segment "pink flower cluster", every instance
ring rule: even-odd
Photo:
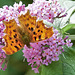
[[[5,28],[3,23],[1,21],[0,23],[0,45],[4,45],[4,44],[3,35],[4,37],[3,29]]]
[[[0,70],[5,70],[7,68],[7,64],[5,52],[1,49],[1,48],[4,46],[0,45]],[[4,67],[2,67],[4,63],[5,63]]]
[[[18,15],[25,14],[27,11],[29,9],[32,16],[35,16],[40,19],[44,19],[48,21],[53,23],[54,20],[52,20],[56,17],[59,17],[61,13],[63,13],[65,10],[61,8],[61,7],[57,1],[58,0],[52,0],[48,1],[44,0],[38,1],[40,0],[33,0],[35,1],[31,4],[29,4],[26,8],[24,3],[23,5],[21,1],[20,0],[19,4],[15,3],[13,6],[9,6],[9,7],[6,5],[2,7],[4,8],[0,8],[0,44],[4,44],[4,41],[2,37],[4,36],[4,35],[3,31],[5,27],[4,26],[3,21],[2,23],[3,20],[8,21],[11,19],[15,19],[15,20],[19,26]]]
[[[11,20],[12,19],[16,19],[14,20],[18,23],[16,24],[19,24],[18,18],[18,14],[19,16],[21,11],[25,11],[25,5],[23,3],[23,6],[21,0],[18,5],[16,2],[13,6],[14,7],[10,6],[9,7],[6,5],[2,7],[4,8],[0,8],[0,21],[4,20],[7,21]]]
[[[39,68],[41,64],[47,65],[51,64],[52,61],[58,61],[59,60],[59,56],[64,50],[63,51],[63,46],[66,45],[69,47],[73,46],[72,45],[72,43],[70,43],[71,41],[70,39],[69,41],[67,40],[66,39],[69,37],[65,37],[65,39],[62,39],[62,37],[57,37],[60,35],[56,29],[54,29],[54,33],[52,37],[46,40],[41,41],[36,43],[32,43],[30,44],[32,48],[28,48],[25,44],[23,52],[25,54],[23,55],[26,59],[27,57],[27,63],[28,61],[30,66],[31,65],[33,71],[34,69],[35,73],[39,73],[38,68]],[[63,42],[65,41],[66,40],[66,41],[67,42]]]
[[[0,8],[0,45],[4,45],[4,41],[2,37],[4,36],[4,35],[3,31],[5,27],[2,21],[4,21],[2,20],[8,21],[12,19],[16,19],[15,20],[19,26],[18,16],[18,14],[19,16],[21,11],[25,11],[25,5],[23,3],[23,6],[21,0],[18,5],[16,2],[13,6],[14,7],[10,6],[9,7],[6,5],[2,7],[4,8]]]
[[[5,70],[7,66],[6,56],[4,51],[1,49],[5,44],[5,42],[3,38],[4,34],[3,31],[5,28],[5,27],[2,21],[4,21],[2,20],[8,21],[12,19],[16,19],[15,20],[19,26],[18,16],[18,14],[19,16],[21,11],[25,11],[25,5],[22,5],[22,2],[19,2],[19,4],[15,3],[12,8],[12,6],[7,7],[9,6],[6,5],[2,7],[4,8],[0,8],[0,69]],[[5,64],[4,68],[2,68],[2,65],[4,62]]]
[[[44,0],[34,0],[34,2],[33,3],[28,5],[26,8],[27,9],[29,9],[32,16],[37,16],[38,19],[43,19],[48,21],[49,22],[53,23],[54,19],[54,18],[58,18],[65,17],[67,15],[65,14],[61,16],[59,15],[63,13],[64,13],[65,9],[62,8],[60,4],[59,4],[57,0],[48,0],[50,1]]]
[[[26,10],[30,10],[30,14],[33,16],[36,16],[38,20],[39,19],[43,19],[48,21],[49,22],[53,23],[54,19],[55,18],[59,18],[64,17],[67,15],[65,14],[61,16],[60,16],[65,10],[61,8],[61,7],[57,0],[48,0],[50,1],[42,0],[33,0],[35,1],[31,4],[29,4],[26,8],[25,5],[21,3],[21,0],[19,4],[15,3],[13,6],[9,6],[9,7],[6,5],[2,7],[4,8],[0,8],[0,69],[5,70],[5,69],[7,66],[7,61],[6,63],[5,60],[6,60],[6,56],[4,52],[1,48],[5,45],[3,38],[2,38],[4,35],[3,31],[5,27],[2,21],[5,20],[5,21],[9,21],[11,19],[15,19],[15,20],[19,26],[18,15],[24,14],[28,11]],[[61,54],[63,50],[62,46],[66,45],[69,46],[67,47],[72,46],[71,40],[67,40],[65,39],[67,39],[67,37],[64,39],[61,38],[63,37],[58,37],[59,35],[58,31],[54,29],[54,33],[52,37],[46,40],[35,43],[32,43],[30,44],[32,48],[29,48],[25,45],[23,52],[24,53],[23,57],[24,55],[26,59],[27,57],[27,63],[28,61],[30,66],[30,63],[33,71],[34,69],[35,73],[38,73],[39,72],[38,69],[39,68],[41,64],[47,65],[51,63],[53,61],[58,61],[59,59],[59,54]],[[5,62],[5,65],[3,69],[2,67],[2,64]],[[66,43],[63,41],[66,40]]]

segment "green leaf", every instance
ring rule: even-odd
[[[51,63],[51,64],[47,66],[43,65],[41,67],[40,73],[38,74],[35,73],[31,70],[30,70],[24,75],[75,75],[75,48],[68,48],[66,45],[64,48],[65,52],[62,53],[62,55],[60,55],[60,60],[59,61],[55,61]]]
[[[0,0],[0,7],[3,7],[5,5],[12,5],[16,2],[19,3],[20,1],[24,2],[22,3],[25,4],[27,7],[27,5],[32,3],[33,1],[34,0]]]
[[[62,33],[63,33],[74,27],[75,27],[75,24],[70,24],[66,25],[66,26],[62,28]]]
[[[27,75],[41,75],[41,67],[39,67],[39,73],[35,73],[32,69],[28,69],[30,70],[26,73],[24,74]]]
[[[72,34],[70,35],[75,35],[75,31],[74,33],[75,29],[75,28],[73,28],[69,30],[66,32]]]
[[[10,66],[16,70],[20,72],[25,72],[31,67],[27,65],[29,64],[27,63],[25,59],[25,62],[23,62],[24,59],[22,50],[24,49],[21,49],[21,50],[17,52],[9,57],[9,64],[8,62],[9,66]]]
[[[65,52],[63,53],[61,57],[63,65],[62,63],[63,68],[62,66],[63,70],[63,75],[75,75],[75,48],[69,48],[65,46],[64,48]]]
[[[32,0],[16,0],[14,1],[18,2],[22,1],[24,5],[25,3],[26,7],[27,5],[32,3],[34,1]]]
[[[3,7],[5,5],[13,5],[15,1],[16,0],[0,0],[0,7]]]
[[[62,67],[62,63],[60,59],[59,61],[55,62],[57,61],[51,63],[50,65],[46,66],[42,65],[41,75],[63,75]]]
[[[41,75],[75,75],[75,49],[71,48],[69,48],[65,46],[64,48],[65,52],[61,54],[63,55],[60,56],[60,60],[56,62],[51,62],[53,63],[47,66],[42,66]]]
[[[28,64],[25,59],[25,62],[23,62],[24,56],[23,58],[23,54],[22,50],[24,49],[22,49],[12,55],[7,56],[9,57],[7,69],[4,71],[0,71],[0,75],[23,75],[32,67],[28,66]]]

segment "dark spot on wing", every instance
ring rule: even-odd
[[[9,37],[10,40],[13,38]]]
[[[29,18],[26,19],[29,20]]]
[[[11,28],[11,26],[8,27]]]
[[[36,35],[36,32],[33,32],[34,35]]]
[[[39,35],[39,39],[41,39],[41,35]]]
[[[20,44],[18,45],[21,47],[22,47]]]
[[[14,37],[15,39],[17,36],[17,34],[15,34]]]
[[[14,41],[11,42],[14,43]]]
[[[17,44],[18,41],[19,40],[15,40]]]
[[[43,33],[43,31],[40,32]]]
[[[36,27],[37,28],[39,28],[38,24]]]
[[[12,30],[15,32],[16,32],[16,30]]]
[[[34,37],[34,38],[36,42],[36,37]]]
[[[29,29],[30,31],[30,26]]]
[[[40,30],[37,31],[40,32]]]
[[[18,51],[19,49],[17,46],[14,46]]]
[[[32,22],[30,23],[34,25],[34,23]]]
[[[31,26],[31,31],[33,31],[33,28]]]

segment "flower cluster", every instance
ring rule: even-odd
[[[28,61],[30,66],[30,63],[33,71],[34,69],[35,73],[39,73],[38,68],[39,68],[41,64],[47,65],[51,64],[52,61],[58,61],[59,59],[59,55],[64,51],[63,46],[66,45],[69,47],[73,46],[72,45],[72,43],[70,43],[71,41],[70,39],[69,41],[65,39],[69,38],[67,37],[66,36],[63,40],[62,37],[58,37],[60,36],[60,32],[59,34],[58,32],[55,28],[54,31],[54,33],[52,37],[46,40],[41,41],[36,43],[32,43],[30,44],[32,48],[28,48],[25,44],[23,52],[25,54],[23,55],[26,59],[27,57],[27,63]],[[66,42],[64,41],[66,40]]]
[[[0,23],[0,45],[4,45],[4,44],[3,35],[4,37],[3,29],[5,28],[3,23],[1,21]]]
[[[53,23],[55,17],[56,18],[60,18],[66,16],[66,14],[65,14],[61,16],[62,13],[64,13],[65,9],[62,9],[60,5],[57,0],[48,0],[50,1],[44,0],[33,0],[35,1],[31,4],[29,4],[26,8],[25,5],[21,3],[21,0],[19,4],[15,3],[13,6],[9,6],[9,7],[6,5],[2,7],[4,8],[0,8],[0,69],[5,70],[7,66],[7,61],[6,63],[5,60],[6,60],[6,56],[4,52],[1,48],[5,45],[3,38],[2,38],[4,35],[3,31],[5,27],[2,21],[5,20],[5,21],[9,21],[11,19],[16,19],[14,20],[18,23],[16,24],[19,25],[18,16],[19,15],[24,14],[28,11],[26,10],[30,10],[30,14],[33,16],[36,16],[38,20],[39,19],[43,19],[48,21],[49,22]],[[67,45],[68,47],[72,46],[71,40],[65,40],[69,37],[67,37],[63,39],[62,40],[62,36],[61,38],[60,35],[57,30],[54,29],[54,33],[52,37],[48,39],[35,43],[30,43],[30,44],[32,48],[28,48],[25,44],[23,52],[25,54],[23,55],[26,59],[27,57],[27,63],[28,61],[30,66],[30,63],[33,71],[34,69],[35,73],[39,73],[38,69],[42,63],[43,64],[46,65],[51,64],[52,61],[58,61],[59,59],[59,57],[58,57],[62,52],[63,51],[64,51],[62,46]],[[2,64],[5,62],[5,65],[3,69],[2,67]]]
[[[19,15],[21,11],[25,11],[25,5],[22,5],[22,2],[20,0],[19,4],[15,3],[12,8],[12,6],[7,7],[9,6],[6,5],[2,7],[4,8],[0,8],[0,45],[4,45],[4,41],[2,37],[4,36],[4,35],[3,31],[5,27],[2,21],[4,21],[2,20],[8,21],[12,19],[16,19],[15,20],[19,26],[18,15]]]
[[[50,1],[44,0],[34,0],[34,2],[33,3],[28,5],[26,8],[27,9],[29,9],[32,16],[37,16],[38,19],[43,19],[48,21],[49,22],[53,23],[55,17],[56,18],[60,18],[66,16],[66,14],[65,14],[61,16],[59,15],[61,14],[66,10],[62,8],[61,7],[57,0],[48,0]]]
[[[5,42],[3,38],[4,34],[3,32],[5,28],[5,27],[2,21],[5,20],[3,21],[8,21],[12,19],[16,19],[15,20],[19,26],[18,16],[18,14],[19,16],[21,11],[25,11],[25,5],[22,5],[22,2],[19,2],[19,4],[15,3],[12,8],[12,6],[7,7],[9,6],[6,5],[2,7],[4,8],[0,8],[0,69],[5,70],[7,66],[6,56],[4,51],[1,49],[5,44]],[[5,63],[4,69],[3,67],[2,69],[2,64],[4,64]]]
[[[8,21],[11,19],[15,19],[15,20],[19,26],[18,15],[24,14],[28,11],[26,10],[30,10],[30,14],[33,16],[35,16],[40,19],[44,19],[48,21],[53,23],[54,20],[52,20],[56,17],[60,17],[60,15],[60,14],[64,12],[65,10],[61,8],[61,7],[57,1],[58,0],[50,0],[48,1],[44,0],[38,1],[40,0],[33,0],[35,1],[31,4],[29,4],[26,8],[24,4],[22,4],[21,0],[18,5],[16,2],[13,6],[9,6],[9,7],[6,5],[2,7],[4,8],[0,8],[0,44],[4,44],[4,41],[2,37],[4,36],[3,29],[5,28],[3,22],[2,23],[3,20]],[[63,16],[61,16],[61,17],[65,17]]]
[[[1,69],[4,70],[7,68],[7,64],[5,52],[1,49],[1,48],[4,46],[0,45],[0,71]],[[5,63],[4,67],[2,67],[4,63]]]
[[[14,20],[18,23],[16,24],[19,24],[18,18],[18,14],[19,15],[21,11],[25,11],[25,5],[23,3],[23,6],[21,0],[18,5],[16,2],[13,6],[14,7],[10,6],[9,7],[6,5],[2,7],[4,8],[0,8],[0,21],[4,20],[7,21],[11,20],[12,19],[16,19]]]

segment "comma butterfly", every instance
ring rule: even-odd
[[[22,15],[18,17],[20,25],[19,27],[14,19],[13,19],[8,22],[7,21],[3,21],[4,25],[5,23],[6,29],[4,30],[5,31],[3,32],[7,34],[2,38],[4,38],[6,43],[5,47],[1,48],[6,52],[6,54],[10,55],[14,53],[23,48],[25,44],[29,47],[31,45],[28,43],[32,42],[36,42],[44,40],[50,38],[53,34],[53,27],[47,28],[46,29],[44,22],[43,24],[43,20],[41,20],[36,22],[36,18],[37,19],[34,15],[32,18],[31,14],[30,16],[29,9],[25,15]]]

